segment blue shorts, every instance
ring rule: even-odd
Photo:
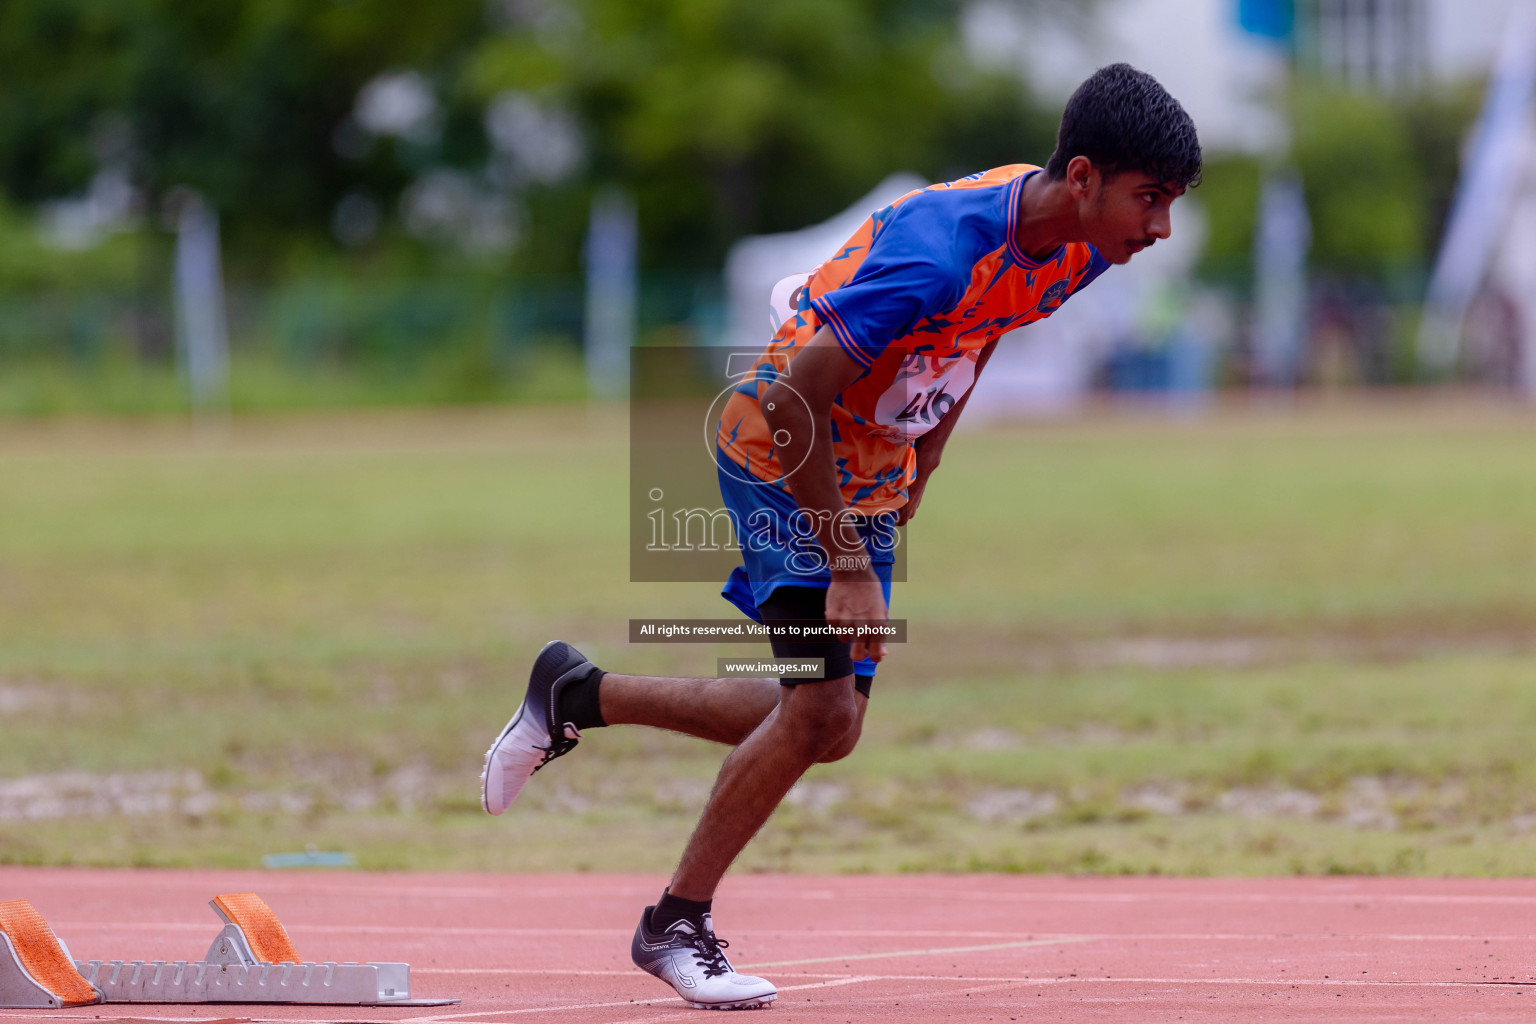
[[[717,467],[722,497],[731,515],[740,544],[744,565],[733,570],[722,590],[722,596],[755,621],[764,620],[759,606],[778,588],[788,586],[826,589],[831,583],[831,572],[814,532],[812,520],[787,490],[756,479],[726,456],[717,451]],[[889,609],[896,537],[892,518],[859,517],[853,522],[868,551]],[[874,677],[876,663],[868,658],[854,661],[856,675]]]

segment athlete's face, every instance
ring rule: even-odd
[[[1129,171],[1108,175],[1102,173],[1084,158],[1078,157],[1069,165],[1068,178],[1079,201],[1080,218],[1087,240],[1112,264],[1124,264],[1138,252],[1171,235],[1171,204],[1184,192],[1183,188],[1160,183],[1141,172]]]

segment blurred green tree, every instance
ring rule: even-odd
[[[1460,145],[1475,118],[1480,95],[1474,83],[1394,98],[1303,81],[1288,99],[1293,141],[1284,157],[1302,176],[1313,233],[1310,262],[1315,270],[1353,280],[1417,280],[1434,256],[1460,172]],[[1198,198],[1208,211],[1212,232],[1200,266],[1207,278],[1234,284],[1245,283],[1250,273],[1257,206],[1266,160],[1244,156],[1224,156],[1209,162]]]
[[[23,206],[85,192],[106,165],[118,169],[136,189],[143,213],[153,216],[169,190],[184,185],[200,191],[221,210],[234,263],[269,270],[335,236],[361,243],[384,236],[403,195],[417,234],[461,241],[494,218],[524,225],[516,266],[561,273],[576,269],[591,190],[617,183],[636,195],[650,266],[708,266],[742,233],[799,227],[841,209],[890,171],[909,168],[937,178],[1013,160],[1045,160],[1054,138],[1055,112],[1036,109],[1017,80],[973,68],[957,40],[958,0],[444,0],[422,5],[389,0],[9,0],[0,6],[0,191]]]
[[[1190,199],[1204,210],[1209,233],[1201,256],[1200,273],[1209,280],[1241,291],[1249,287],[1259,198],[1264,166],[1262,159],[1245,155],[1228,155],[1206,160],[1201,185]]]
[[[1427,184],[1423,164],[1417,159],[1401,107],[1385,99],[1358,92],[1301,89],[1294,98],[1292,158],[1302,178],[1312,222],[1312,263],[1315,268],[1345,275],[1371,275],[1417,267],[1424,262],[1428,239],[1426,228]]]
[[[178,184],[202,191],[225,215],[226,229],[240,240],[237,251],[261,255],[284,248],[293,235],[325,231],[340,197],[359,188],[391,195],[408,179],[411,164],[383,153],[347,155],[337,139],[365,82],[390,69],[417,68],[433,79],[448,79],[485,31],[484,0],[438,0],[428,5],[383,0],[225,0],[211,4],[188,0],[9,0],[0,6],[0,185],[13,201],[30,204],[83,190],[104,162],[120,163],[142,194],[156,200]],[[463,114],[450,108],[444,133],[480,138],[462,130]]]
[[[485,41],[468,70],[467,86],[479,95],[522,94],[577,111],[589,139],[589,180],[623,184],[637,195],[650,263],[708,265],[741,233],[795,229],[837,212],[894,170],[909,169],[939,179],[1010,161],[1044,161],[1053,146],[1056,116],[1033,105],[1018,79],[980,71],[962,51],[955,32],[959,3],[940,0],[580,0],[567,4],[513,0],[507,31]],[[543,266],[570,267],[579,237],[569,230],[579,211],[551,196],[531,209],[536,242],[527,252]]]

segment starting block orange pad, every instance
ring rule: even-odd
[[[408,963],[319,963],[302,961],[278,918],[258,895],[246,893],[218,895],[210,904],[224,923],[203,961],[75,961],[49,925],[25,899],[0,903],[0,1008],[59,1008],[97,1003],[309,1003],[313,1004],[435,1006],[457,1003],[457,999],[411,999]]]

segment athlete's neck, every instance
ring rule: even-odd
[[[1016,235],[1019,249],[1037,261],[1048,260],[1062,244],[1082,241],[1079,219],[1065,180],[1050,181],[1043,170],[1029,175],[1020,190]]]

